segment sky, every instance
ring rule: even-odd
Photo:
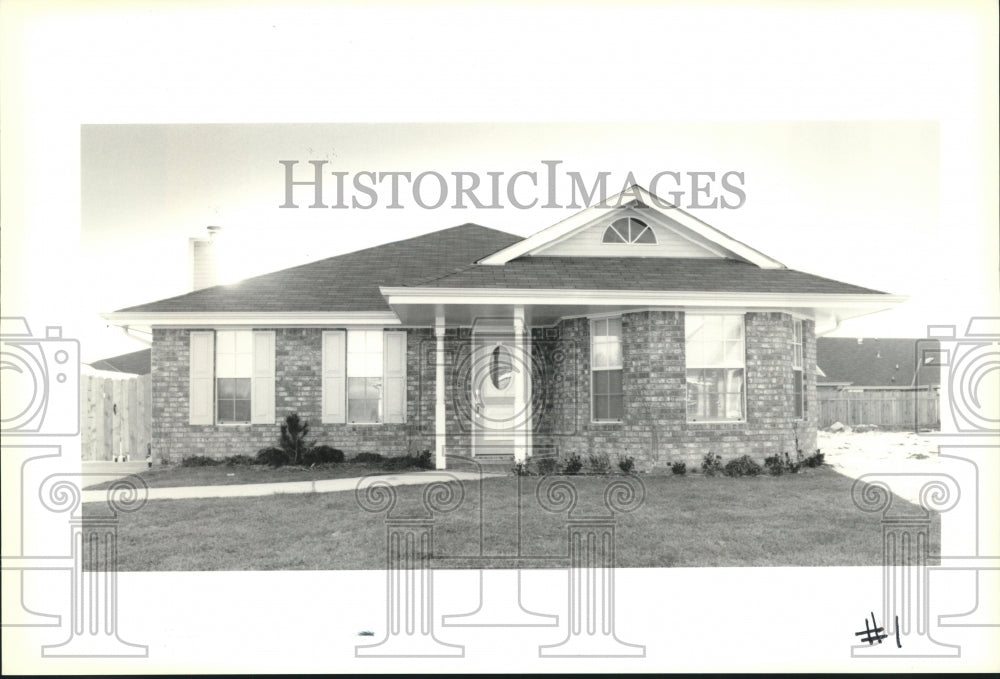
[[[900,309],[844,323],[837,335],[920,336],[941,308],[940,281],[962,282],[968,262],[942,262],[938,254],[945,230],[940,218],[940,128],[934,121],[676,122],[648,123],[470,123],[87,125],[81,127],[81,258],[85,263],[86,305],[96,314],[188,291],[188,237],[205,236],[207,225],[223,226],[217,242],[222,280],[226,282],[471,221],[525,237],[574,213],[569,172],[577,172],[589,187],[605,172],[609,195],[618,192],[631,177],[646,187],[659,172],[680,173],[681,206],[708,223],[795,269],[911,297]],[[351,186],[352,177],[361,172],[437,172],[449,178],[449,199],[440,207],[421,207],[409,183],[402,179],[395,210],[388,180],[382,180],[373,208],[352,207],[352,197],[365,206],[371,201]],[[311,161],[324,161],[324,205],[336,205],[338,193],[332,172],[346,172],[344,208],[312,208],[313,188],[294,187],[295,209],[285,208],[286,170],[281,161],[293,160],[296,182],[314,178]],[[537,173],[544,188],[547,167],[556,167],[556,208],[548,207],[545,192],[522,180],[514,196],[520,204],[541,198],[532,209],[518,209],[504,193],[505,182],[518,171]],[[142,346],[95,319],[84,359]],[[452,172],[471,172],[482,178],[481,209],[467,200],[457,207]],[[716,207],[691,208],[693,172],[715,172],[709,198],[722,197]],[[490,172],[503,172],[500,199],[494,203],[488,190]],[[421,183],[421,202],[433,206],[437,201],[436,181]],[[719,182],[728,171],[745,195],[743,199]],[[662,175],[660,194],[678,188],[673,175]]]

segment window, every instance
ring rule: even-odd
[[[188,386],[189,424],[196,425],[231,424],[275,424],[275,332],[271,330],[222,330],[192,330],[189,334],[189,381]]]
[[[632,244],[636,243],[647,244],[656,244],[655,235],[650,227],[643,221],[632,217],[624,217],[613,222],[605,231],[603,238],[603,243],[621,243]]]
[[[803,347],[802,320],[792,319],[791,355],[792,353],[794,416],[800,419],[804,417],[805,411],[805,392],[803,362]]]
[[[740,421],[744,419],[745,386],[744,324],[742,315],[710,315],[686,314],[685,321],[687,393],[687,421]]]
[[[381,330],[350,330],[347,334],[347,417],[349,423],[374,423],[382,421],[383,334]]]
[[[216,333],[216,421],[221,424],[230,423],[249,423],[251,419],[251,389],[253,373],[253,336],[251,330],[221,330]]]
[[[621,421],[623,410],[622,354],[621,343],[621,318],[611,318],[591,321],[592,421]]]
[[[513,377],[513,369],[512,358],[508,350],[502,345],[498,344],[491,354],[490,367],[489,375],[494,388],[500,391],[505,390],[510,383]]]

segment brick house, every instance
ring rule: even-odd
[[[252,454],[276,441],[279,422],[291,411],[308,420],[316,438],[351,455],[365,450],[390,455],[432,449],[440,469],[454,456],[507,460],[549,455],[607,453],[611,459],[631,454],[640,469],[661,468],[679,459],[695,464],[709,450],[728,458],[746,453],[758,458],[777,452],[816,448],[815,372],[816,336],[845,319],[893,307],[903,298],[795,271],[673,207],[638,186],[524,239],[472,223],[106,314],[114,325],[152,330],[153,442],[155,456]]]

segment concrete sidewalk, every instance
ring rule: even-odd
[[[249,497],[285,494],[317,493],[354,491],[361,479],[367,479],[366,485],[374,482],[385,483],[395,486],[428,484],[438,481],[461,481],[476,480],[489,476],[502,476],[498,474],[482,474],[466,471],[429,471],[401,474],[375,475],[364,477],[258,484],[148,488],[148,500],[210,498]],[[105,502],[107,498],[107,490],[82,490],[82,503]]]

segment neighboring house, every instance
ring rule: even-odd
[[[368,450],[393,455],[430,448],[443,469],[451,456],[518,460],[534,455],[632,455],[642,470],[682,460],[695,464],[709,450],[728,458],[746,453],[758,458],[778,452],[816,448],[816,335],[845,319],[894,307],[900,297],[795,271],[638,188],[633,188],[526,238],[468,224],[104,315],[116,325],[152,331],[154,455],[245,455],[275,443],[281,418],[293,411],[309,421],[313,436],[350,454]]]
[[[96,370],[141,375],[148,375],[151,371],[151,349],[145,349],[91,362],[87,365]]]
[[[821,372],[817,379],[817,387],[824,390],[839,390],[848,389],[854,391],[888,389],[892,390],[935,389],[940,386],[940,348],[937,340],[925,339],[881,338],[822,338],[817,339],[817,365]]]

